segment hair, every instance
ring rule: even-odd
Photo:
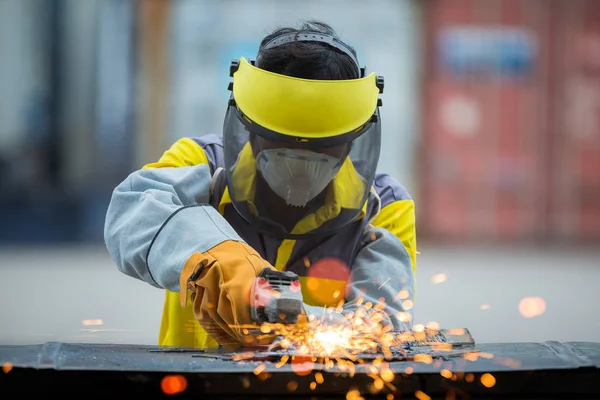
[[[265,37],[260,45],[256,61],[257,67],[271,72],[303,79],[332,80],[343,80],[359,78],[356,64],[347,54],[325,43],[315,42],[295,41],[264,50],[265,45],[274,38],[280,35],[294,33],[315,33],[326,34],[339,39],[334,29],[324,22],[311,20],[302,22],[299,28],[285,27],[277,29]],[[355,49],[349,46],[352,52],[356,56]]]

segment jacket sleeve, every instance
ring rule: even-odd
[[[108,251],[121,272],[146,282],[158,288],[164,288],[174,292],[179,292],[179,276],[187,260],[196,252],[204,252],[225,241],[230,240],[243,241],[226,221],[209,203],[211,174],[209,165],[203,163],[198,165],[172,168],[145,168],[130,174],[113,192],[105,220],[104,237]]]
[[[323,318],[323,313],[330,313],[324,319],[331,318],[334,322],[339,322],[350,312],[356,312],[358,308],[369,302],[373,305],[380,303],[383,307],[384,314],[384,324],[392,324],[395,331],[402,331],[412,328],[412,304],[414,293],[414,274],[411,258],[402,241],[387,229],[374,227],[366,232],[362,246],[351,269],[350,277],[346,290],[345,301],[341,310],[337,311],[320,307],[304,305],[308,315],[313,315],[318,318]]]

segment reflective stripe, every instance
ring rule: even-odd
[[[208,158],[202,147],[191,139],[187,138],[183,138],[174,143],[161,157],[158,162],[147,164],[142,169],[154,168],[175,167],[192,166],[202,164],[209,164]]]
[[[279,270],[283,270],[287,264],[290,258],[296,242],[295,240],[289,240],[287,239],[282,241],[277,251],[277,255],[276,260],[274,267]]]
[[[197,321],[194,315],[193,308],[193,304],[189,293],[186,307],[181,307],[179,293],[169,291],[165,290],[166,295],[165,300],[159,334],[158,345],[167,347],[171,346],[184,347],[188,347],[211,348],[218,347],[218,343],[207,334]]]
[[[399,200],[391,203],[383,207],[377,217],[372,223],[374,226],[386,229],[391,232],[401,240],[410,256],[413,270],[416,271],[416,242],[415,219],[414,204],[413,200]]]

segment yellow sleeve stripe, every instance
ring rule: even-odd
[[[274,267],[278,270],[284,270],[286,265],[290,258],[294,248],[296,240],[284,239],[280,245],[277,251],[277,255]]]
[[[159,346],[170,346],[204,348],[217,348],[218,344],[199,324],[195,317],[191,297],[191,292],[188,292],[188,298],[187,305],[182,308],[180,301],[180,294],[178,293],[165,290],[166,296],[164,304],[162,319],[160,327],[158,342]]]
[[[374,226],[386,229],[390,231],[402,241],[411,258],[413,271],[416,271],[416,253],[417,255],[416,244],[415,213],[413,200],[400,200],[391,203],[383,207],[378,215],[372,223]]]
[[[141,169],[158,168],[179,167],[192,166],[202,164],[209,164],[209,161],[204,151],[201,146],[191,139],[187,138],[182,138],[176,142],[167,150],[157,162],[147,164]]]

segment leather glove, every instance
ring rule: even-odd
[[[260,332],[259,327],[251,318],[250,309],[250,292],[252,284],[262,270],[266,268],[275,269],[252,248],[244,243],[231,240],[220,244],[203,253],[194,253],[187,261],[180,276],[180,296],[182,307],[187,304],[187,291],[191,290],[195,317],[201,326],[222,346],[230,350],[245,346],[265,345],[271,342],[274,338]],[[255,327],[247,334],[249,325]]]

